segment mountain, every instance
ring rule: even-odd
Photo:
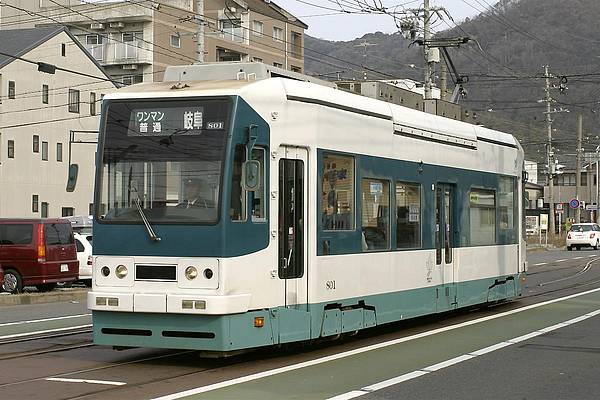
[[[543,161],[547,137],[545,119],[545,104],[538,101],[544,97],[543,65],[548,65],[551,73],[555,76],[550,82],[557,87],[550,90],[555,102],[552,109],[568,109],[569,113],[564,112],[553,114],[553,142],[557,150],[557,157],[562,164],[574,164],[576,148],[576,113],[584,114],[584,149],[592,152],[600,142],[600,133],[597,128],[600,112],[600,32],[597,28],[597,19],[600,14],[600,0],[505,0],[493,5],[489,0],[466,1],[484,12],[457,25],[445,18],[445,22],[433,24],[438,28],[435,38],[468,37],[472,40],[459,48],[449,48],[448,51],[459,73],[468,77],[469,81],[465,85],[468,95],[459,102],[477,112],[479,120],[486,126],[514,134],[524,146],[528,159]],[[305,45],[305,66],[307,73],[333,79],[337,77],[363,79],[365,72],[368,79],[408,78],[423,81],[422,48],[399,35],[376,32],[348,42],[327,41],[306,36]],[[569,90],[557,90],[561,83]]]

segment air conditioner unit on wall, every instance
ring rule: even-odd
[[[126,25],[122,22],[112,22],[109,24],[110,28],[122,28]]]
[[[96,29],[94,30],[104,29],[104,24],[100,23],[94,23],[90,24],[90,29]]]
[[[122,68],[124,70],[136,70],[138,69],[138,65],[134,64],[125,64],[127,65],[123,65]]]

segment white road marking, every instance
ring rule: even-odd
[[[580,256],[578,257],[571,258],[574,260],[582,259],[584,257]]]
[[[488,321],[529,310],[593,293],[600,292],[600,287],[583,292],[535,304],[461,323],[389,341],[367,346],[344,352],[278,368],[257,373],[188,390],[155,398],[151,400],[174,400],[215,390],[280,374],[348,357],[429,336]],[[412,378],[405,375],[391,379],[395,382],[402,377],[406,377],[405,381]],[[429,372],[417,371],[413,377],[420,376]],[[349,399],[354,397],[337,397],[338,400],[345,399]],[[477,351],[479,352],[484,351],[490,347],[483,349]],[[471,355],[477,355],[477,352],[472,352]],[[513,344],[507,343],[506,346]],[[599,310],[594,313],[600,313]]]
[[[555,262],[560,262],[567,261],[567,259],[558,259],[560,260],[555,260]]]
[[[81,315],[64,316],[60,317],[48,318],[35,320],[15,321],[17,322],[4,323],[0,324],[0,327],[27,324],[35,323],[52,321],[77,318],[91,316],[91,314],[79,314]]]
[[[108,385],[119,386],[126,385],[126,382],[108,381],[99,380],[85,379],[60,378],[47,378],[44,380],[49,381],[65,382],[72,383],[80,383],[97,384]]]
[[[512,345],[573,324],[600,314],[600,309],[595,311],[573,319],[538,330],[532,332],[470,353],[465,354],[419,370],[404,374],[394,378],[361,388],[360,390],[356,390],[327,399],[329,400],[339,400],[356,398],[373,392],[382,389],[425,375],[462,362],[467,361],[481,355]]]
[[[85,324],[87,325],[82,325],[69,327],[44,330],[14,334],[0,336],[0,340],[5,339],[9,339],[14,338],[31,336],[49,333],[59,332],[63,331],[79,329],[88,328],[92,327],[92,324]]]
[[[596,255],[590,255],[587,257],[591,258],[596,257]]]
[[[548,264],[546,262],[542,262],[540,263],[534,264],[534,266],[539,266]]]

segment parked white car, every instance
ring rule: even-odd
[[[87,286],[91,286],[92,280],[92,234],[74,233],[75,242],[77,249],[77,256],[79,263],[79,280],[84,282]]]
[[[566,244],[567,250],[571,250],[574,248],[581,249],[581,247],[592,247],[597,250],[600,245],[600,225],[593,223],[581,223],[572,225],[572,226],[567,235]]]

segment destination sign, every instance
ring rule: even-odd
[[[128,136],[146,136],[197,135],[201,134],[203,130],[223,130],[225,125],[223,121],[205,121],[204,107],[197,106],[193,107],[173,107],[157,108],[133,109],[130,114],[129,123]]]

